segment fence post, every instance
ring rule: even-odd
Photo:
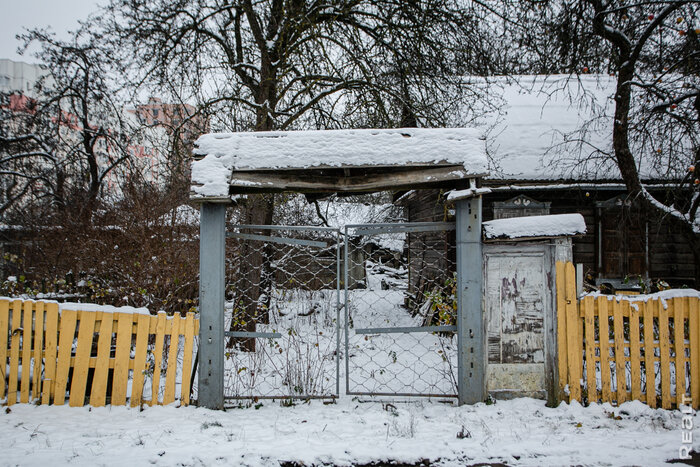
[[[200,316],[200,334],[198,372],[198,405],[212,409],[223,409],[224,399],[223,391],[224,353],[224,297],[225,287],[224,272],[225,250],[225,216],[226,204],[206,203],[201,204],[200,231],[200,283],[199,294]]]
[[[458,308],[457,318],[458,336],[458,401],[460,405],[482,402],[486,399],[485,325],[482,302],[483,298],[483,259],[481,238],[482,222],[482,200],[480,196],[456,201],[456,248],[458,290],[457,294]]]

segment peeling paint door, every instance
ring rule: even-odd
[[[551,293],[547,285],[548,255],[545,249],[518,251],[512,248],[508,251],[498,250],[485,252],[485,288],[488,346],[488,360],[487,385],[490,391],[503,391],[531,395],[541,395],[541,391],[545,391],[545,326],[549,301],[547,294]]]

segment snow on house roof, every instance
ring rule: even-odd
[[[586,233],[586,226],[584,218],[581,214],[576,213],[574,214],[566,214],[520,217],[500,219],[484,222],[483,225],[484,237],[487,239],[517,239],[539,237],[557,237],[579,235]]]
[[[491,129],[487,132],[487,149],[491,162],[489,180],[532,181],[591,181],[620,180],[621,176],[612,156],[612,127],[616,78],[605,75],[589,75],[579,76],[557,75],[553,76],[519,76],[510,81],[496,82],[491,91],[501,98],[504,103],[498,114],[489,114],[480,122]],[[639,167],[641,177],[645,180],[661,180],[670,178],[669,167],[642,156]]]
[[[275,169],[279,170],[317,168],[392,167],[444,165],[463,166],[467,174],[477,176],[485,175],[488,170],[484,137],[480,130],[460,128],[456,129],[409,129],[331,130],[205,134],[196,141],[195,156],[202,156],[192,164],[192,198],[226,198],[235,172]]]

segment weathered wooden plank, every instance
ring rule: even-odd
[[[41,376],[42,372],[44,323],[45,316],[44,309],[44,302],[38,301],[35,305],[34,334],[34,350],[33,359],[34,363],[33,367],[32,390],[31,400],[41,400]]]
[[[640,307],[644,302],[630,304],[629,333],[630,331],[630,361],[631,383],[631,396],[633,400],[641,400],[641,363],[640,340]]]
[[[561,261],[557,261],[555,266],[556,282],[556,299],[557,321],[557,350],[558,366],[559,382],[560,400],[569,400],[565,392],[565,388],[568,383],[568,360],[567,362],[568,349],[566,339],[567,335],[566,330],[566,304],[565,285],[566,281],[565,276],[565,263]]]
[[[21,338],[21,362],[22,366],[20,398],[20,403],[28,403],[29,399],[32,369],[31,361],[32,353],[32,342],[33,338],[32,334],[33,324],[33,301],[28,300],[23,303],[23,314]]]
[[[0,399],[5,398],[6,382],[8,339],[8,335],[10,330],[9,321],[9,300],[0,300]]]
[[[152,393],[150,405],[159,404],[159,399],[160,381],[162,360],[164,339],[166,328],[167,319],[166,314],[163,312],[158,314],[156,324],[156,328],[155,335],[156,335],[154,351],[154,370],[152,380]]]
[[[689,327],[690,349],[690,366],[691,388],[691,396],[693,405],[696,409],[700,408],[700,315],[699,299],[695,298],[691,298],[689,304]],[[0,390],[0,395],[3,393]]]
[[[178,350],[180,330],[180,323],[182,320],[179,315],[175,315],[169,320],[171,329],[170,336],[170,345],[167,364],[166,376],[163,400],[163,406],[174,402],[175,396],[176,375],[178,364]]]
[[[190,396],[192,376],[192,356],[195,332],[194,319],[194,313],[189,312],[187,315],[185,322],[184,337],[185,335],[182,373],[181,396],[180,398],[181,404],[187,406],[190,402]]]
[[[42,404],[47,405],[51,403],[55,395],[55,386],[57,357],[59,308],[57,303],[46,303],[45,319],[46,323],[44,363],[44,380],[42,386]]]
[[[601,296],[596,299],[598,307],[600,356],[601,362],[601,396],[602,402],[612,402],[611,381],[611,374],[609,358],[610,357],[609,338],[609,302],[607,298]]]
[[[85,402],[86,386],[89,368],[89,362],[94,334],[95,326],[95,313],[82,313],[78,328],[78,338],[75,353],[75,362],[73,366],[73,371],[71,384],[69,392],[69,406],[74,407],[83,406]]]
[[[669,331],[669,326],[668,311],[661,300],[659,300],[658,310],[659,312],[659,332],[660,354],[661,380],[661,390],[662,408],[671,409],[671,395],[670,372],[670,354]]]
[[[8,405],[12,405],[18,402],[17,392],[18,388],[18,383],[20,360],[20,341],[22,330],[21,326],[22,312],[22,300],[14,300],[11,307],[12,313],[10,329],[11,329],[10,366],[10,371],[8,381],[8,394],[7,401]]]
[[[579,331],[579,323],[576,292],[575,275],[575,270],[572,263],[567,262],[565,268],[566,283],[565,288],[567,324],[567,340],[568,354],[567,358],[569,367],[569,382],[570,400],[574,400],[581,401],[581,386],[582,360],[581,337]]]
[[[146,365],[148,349],[149,331],[151,316],[140,314],[137,318],[137,326],[133,375],[133,380],[130,401],[130,406],[135,407],[140,406],[142,402],[142,398],[145,376]]]
[[[674,338],[675,366],[676,383],[675,387],[676,397],[676,402],[678,409],[682,405],[686,394],[685,353],[684,316],[687,315],[688,301],[688,297],[677,297],[673,299]]]
[[[651,302],[643,302],[643,318],[644,330],[643,334],[644,340],[645,367],[646,383],[646,403],[651,407],[656,408],[656,402],[655,369],[655,357],[654,328],[653,321],[654,309],[658,304],[658,300]]]
[[[612,300],[613,314],[614,338],[615,360],[615,368],[617,389],[616,396],[617,405],[621,404],[627,400],[626,379],[625,374],[624,335],[623,316],[621,312],[621,303],[617,300]],[[629,302],[625,300],[624,302],[629,306]]]
[[[581,306],[584,310],[585,318],[585,341],[586,363],[586,375],[588,399],[589,403],[596,403],[598,400],[598,395],[596,379],[595,344],[595,303],[594,298],[590,296],[586,296],[581,302]]]
[[[65,403],[66,389],[71,359],[71,355],[77,320],[77,313],[73,310],[62,310],[60,318],[59,345],[58,350],[55,388],[54,399],[54,405],[62,405]]]
[[[90,405],[94,407],[101,407],[105,405],[110,365],[111,349],[113,334],[113,321],[114,315],[111,313],[102,313],[99,317],[99,334],[97,346],[97,352],[95,368],[90,396]]]
[[[129,363],[131,350],[133,314],[123,313],[115,313],[118,324],[115,355],[115,365],[113,375],[113,381],[111,405],[118,406],[126,404],[126,395],[129,373]]]

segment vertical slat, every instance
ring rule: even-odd
[[[565,275],[565,263],[561,261],[556,261],[556,291],[557,313],[557,349],[560,399],[566,398],[564,389],[568,382],[568,363],[567,358],[568,352],[566,326],[566,297],[565,286],[566,282]]]
[[[689,305],[690,359],[691,395],[693,405],[696,409],[700,408],[700,315],[699,317],[700,309],[698,305],[699,300],[695,297],[691,297]],[[0,395],[3,393],[0,390]]]
[[[33,324],[33,301],[28,300],[23,303],[23,317],[21,337],[22,337],[21,348],[21,356],[22,365],[21,382],[20,403],[29,403],[29,393],[32,371],[31,361],[32,351],[32,343],[33,337],[32,332]]]
[[[600,358],[601,362],[601,396],[602,402],[612,402],[611,383],[611,375],[609,357],[609,300],[605,297],[597,297],[599,325]]]
[[[644,303],[642,302],[630,306],[629,322],[630,342],[630,358],[631,380],[631,396],[633,400],[641,400],[641,366],[640,337],[640,319],[639,321],[640,312],[639,308]]]
[[[166,314],[163,312],[158,313],[156,329],[156,335],[154,353],[154,369],[152,381],[152,393],[150,405],[159,404],[159,391],[160,381],[164,339],[166,327]]]
[[[113,313],[101,313],[97,351],[96,363],[90,397],[90,405],[94,407],[100,407],[105,406],[108,381],[113,331]]]
[[[46,405],[50,404],[55,394],[55,386],[57,358],[58,326],[59,312],[57,303],[46,303],[46,333],[45,344],[44,367],[44,380],[42,386],[42,404]]]
[[[32,384],[32,400],[37,400],[41,399],[41,380],[43,356],[44,313],[44,302],[36,302],[35,307],[34,332],[34,368]]]
[[[126,404],[126,393],[128,382],[130,354],[131,350],[133,315],[126,313],[116,313],[116,316],[118,324],[116,342],[115,360],[113,378],[111,405],[118,406]]]
[[[643,309],[644,317],[644,341],[645,363],[646,385],[646,401],[649,406],[655,408],[656,404],[655,368],[654,357],[655,352],[653,314],[654,307],[658,306],[658,300],[645,303]]]
[[[626,382],[625,373],[624,338],[623,315],[622,304],[616,299],[612,301],[613,309],[614,340],[615,352],[615,365],[617,388],[617,405],[621,404],[627,400]],[[624,303],[629,308],[629,302],[624,299]]]
[[[190,402],[190,395],[192,375],[192,357],[195,331],[194,320],[194,313],[189,312],[187,315],[185,323],[185,336],[183,360],[181,394],[181,404],[187,406]]]
[[[130,400],[130,406],[136,407],[141,405],[146,366],[148,348],[147,348],[149,336],[150,316],[141,314],[137,318],[138,321],[137,326],[133,378]]]
[[[0,399],[5,398],[6,383],[6,379],[8,340],[8,336],[10,331],[9,322],[9,300],[0,300]]]
[[[595,303],[593,297],[587,296],[581,301],[581,305],[584,309],[585,317],[585,332],[586,370],[587,390],[589,403],[596,403],[598,400],[598,394],[596,380],[595,351],[595,322],[594,311]]]
[[[670,363],[670,353],[669,330],[668,310],[664,305],[663,301],[659,300],[658,310],[659,312],[659,334],[660,352],[661,384],[662,408],[667,409],[671,409]],[[670,301],[666,303],[672,303]]]
[[[12,302],[11,338],[10,359],[10,372],[8,380],[8,390],[7,405],[15,404],[18,400],[17,396],[18,384],[18,378],[20,355],[20,346],[22,307],[22,303],[19,299]]]
[[[673,299],[674,313],[674,339],[676,387],[676,402],[678,409],[683,404],[685,393],[686,395],[685,366],[685,350],[684,321],[685,310],[687,309],[688,299],[678,297]]]
[[[74,407],[83,406],[85,401],[86,385],[95,326],[96,312],[83,311],[80,316],[77,344],[71,384],[69,392],[69,406]]]
[[[176,315],[171,318],[171,328],[170,347],[169,351],[164,394],[163,405],[166,405],[174,402],[175,396],[176,375],[178,364],[177,355],[178,357],[178,350],[180,330],[180,323],[182,320],[179,315]]]
[[[581,401],[581,376],[582,362],[581,337],[579,334],[579,320],[576,293],[575,276],[575,270],[572,263],[567,262],[565,268],[566,284],[565,288],[566,296],[567,332],[567,337],[569,374],[570,376],[569,380],[570,400],[574,400]]]
[[[73,310],[63,310],[61,313],[59,339],[54,400],[54,405],[63,405],[65,402],[65,397],[67,382],[71,360],[72,345],[74,340],[77,318],[77,312]]]

